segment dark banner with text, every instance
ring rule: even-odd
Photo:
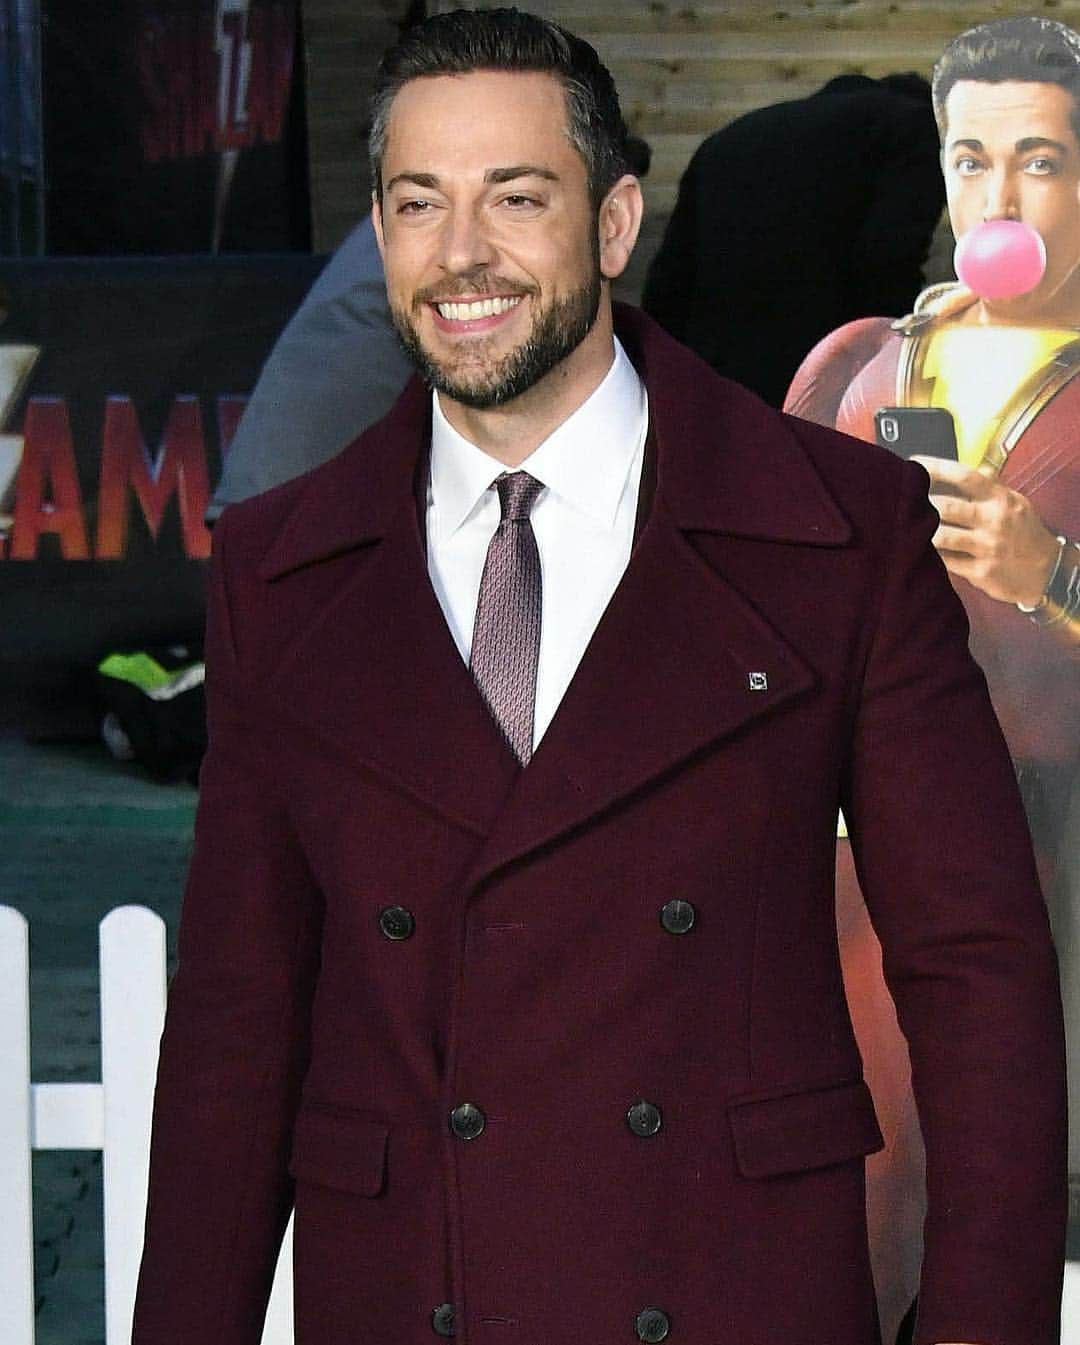
[[[0,606],[0,677],[6,685],[47,680],[58,666],[89,668],[110,648],[199,637],[203,621],[205,574],[211,539],[202,517],[250,389],[275,338],[320,268],[318,258],[282,256],[253,258],[0,262],[0,283],[6,315],[0,327]]]
[[[107,6],[88,6],[81,0],[43,0],[44,130],[49,183],[46,217],[47,251],[52,255],[104,255],[307,250],[309,243],[306,148],[296,0],[120,0]]]

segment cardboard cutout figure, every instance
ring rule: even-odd
[[[1066,861],[1078,844],[1076,787],[1080,737],[1080,57],[1080,35],[1054,21],[1034,17],[999,20],[970,29],[950,42],[935,69],[933,85],[950,219],[957,239],[958,282],[926,289],[909,316],[858,320],[833,332],[812,351],[793,380],[784,409],[917,458],[929,472],[931,498],[942,518],[935,542],[970,616],[972,647],[983,668],[1014,760],[1062,955],[1076,915],[1075,865]],[[875,1096],[881,1098],[887,1148],[867,1172],[871,1232],[886,1341],[916,1286],[921,1218],[920,1144],[908,1079],[906,1050],[881,982],[879,949],[861,902],[848,847],[841,843],[839,895],[845,973]],[[979,780],[971,779],[970,807],[979,808]],[[1072,971],[1063,955],[1067,1010]]]

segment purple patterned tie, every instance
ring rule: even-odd
[[[499,494],[502,517],[489,545],[480,584],[469,666],[482,696],[522,766],[528,763],[532,753],[536,678],[541,628],[542,586],[539,554],[529,515],[543,484],[523,471],[500,475],[494,484]]]

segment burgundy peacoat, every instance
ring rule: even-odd
[[[146,1244],[134,1345],[257,1345],[277,1248],[295,1196],[296,1345],[422,1345],[454,1330],[464,1344],[869,1345],[878,1338],[863,1213],[863,1158],[880,1144],[841,985],[833,900],[835,814],[842,803],[911,1053],[928,1151],[930,1205],[918,1340],[1047,1345],[1056,1340],[1064,1220],[1062,1039],[1054,956],[1008,758],[967,646],[964,616],[929,541],[935,525],[921,468],[774,411],[718,376],[638,314],[619,311],[618,332],[649,387],[656,494],[625,575],[531,764],[520,772],[473,687],[428,581],[417,503],[428,437],[429,395],[414,382],[388,418],[318,471],[228,511],[216,532],[208,647],[211,741],[158,1080]]]

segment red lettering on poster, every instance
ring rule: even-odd
[[[14,560],[34,560],[37,556],[39,538],[45,533],[58,536],[62,557],[67,560],[84,560],[90,558],[70,423],[65,402],[57,397],[34,397],[28,402],[24,423],[24,445],[17,481],[10,558]]]
[[[256,7],[250,12],[249,29],[252,46],[252,65],[248,95],[248,144],[277,144],[281,139],[292,77],[295,18],[290,6],[274,5]]]
[[[159,13],[146,20],[136,37],[136,58],[143,104],[141,135],[145,158],[150,163],[196,157],[208,153],[280,142],[292,79],[296,15],[295,0],[252,0],[250,8],[236,1],[216,15]]]
[[[170,498],[177,496],[185,553],[191,559],[207,559],[210,554],[210,534],[203,521],[210,494],[200,405],[197,396],[176,397],[161,444],[153,460],[145,446],[134,405],[129,397],[111,396],[106,403],[99,495],[96,555],[98,559],[122,559],[126,548],[129,514],[129,489],[133,491],[152,536],[156,539]]]
[[[220,13],[217,47],[219,64],[218,77],[218,116],[219,146],[226,148],[243,148],[250,143],[248,122],[247,103],[252,51],[247,35],[248,16],[246,12],[235,10]]]
[[[207,16],[179,15],[154,18],[138,36],[137,62],[144,105],[142,136],[145,157],[149,162],[194,156],[205,152],[213,142],[217,119],[216,98],[217,56],[213,48],[213,23]]]

